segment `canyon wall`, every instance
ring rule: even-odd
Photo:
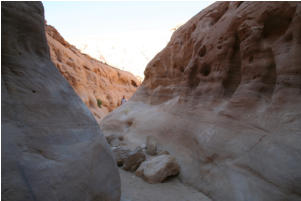
[[[98,122],[107,114],[120,105],[122,97],[124,96],[128,99],[131,97],[141,83],[135,76],[128,72],[117,69],[94,59],[88,55],[82,53],[75,47],[64,40],[64,39],[55,28],[49,25],[46,25],[46,34],[50,52],[51,59],[58,69],[91,111]]]
[[[217,2],[202,11],[176,30],[167,46],[152,59],[145,69],[145,80],[129,102],[115,110],[102,121],[101,127],[105,135],[122,135],[127,143],[134,147],[145,143],[146,136],[153,136],[167,150],[176,157],[181,167],[180,177],[183,182],[193,186],[215,201],[278,201],[287,200],[294,201],[301,200],[301,57],[301,2]]]
[[[44,28],[44,10],[41,2],[1,2],[2,30],[1,34],[2,50],[1,92],[2,98],[1,144],[2,152],[1,160],[2,164],[1,168],[2,200],[7,201],[32,201],[41,200],[45,201],[64,200],[119,201],[120,197],[120,177],[109,147],[97,123],[89,110],[76,94],[51,61]]]

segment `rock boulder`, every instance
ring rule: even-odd
[[[136,175],[141,177],[146,181],[150,183],[159,183],[164,181],[167,177],[172,176],[179,174],[180,168],[176,161],[176,160],[173,156],[163,154],[163,155],[156,156],[150,159],[151,160],[144,161],[136,171]]]

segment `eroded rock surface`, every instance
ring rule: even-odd
[[[145,80],[130,101],[107,116],[100,125],[106,134],[116,133],[124,136],[128,144],[144,144],[147,136],[153,135],[164,146],[163,148],[175,156],[181,167],[180,177],[182,181],[197,188],[213,200],[234,201],[248,201],[257,200],[264,201],[301,200],[301,95],[301,10],[301,2],[217,2],[201,12],[175,31],[169,43],[148,65],[145,71]]]
[[[135,76],[128,72],[124,71],[118,69],[96,60],[88,55],[82,53],[75,47],[64,40],[64,39],[55,28],[49,25],[46,25],[46,34],[50,52],[51,59],[55,65],[62,74],[91,111],[98,122],[99,123],[104,116],[120,105],[122,97],[124,96],[128,99],[131,97],[141,83]]]
[[[2,116],[1,144],[2,154],[2,173],[1,177],[2,191],[2,200],[27,201],[41,200],[46,201],[63,200],[120,201],[120,180],[118,170],[113,159],[112,154],[97,123],[88,109],[76,94],[51,61],[44,29],[44,10],[41,2],[1,2],[2,32],[2,70],[1,74]]]

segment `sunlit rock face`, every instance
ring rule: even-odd
[[[120,195],[120,180],[118,171],[109,148],[97,123],[88,109],[50,60],[50,56],[44,29],[44,13],[42,3],[38,2],[1,2],[2,32],[2,68],[1,77],[2,113],[1,144],[2,154],[1,159],[2,165],[1,170],[2,200],[27,201],[41,200],[45,201],[62,200],[106,200],[119,201]]]
[[[131,97],[141,83],[135,76],[128,72],[120,70],[92,58],[88,55],[82,53],[76,48],[65,40],[54,27],[46,24],[46,34],[48,43],[50,50],[51,59],[58,69],[91,111],[98,122],[100,122],[103,117],[111,111],[120,105],[122,97],[124,96],[128,99]]]
[[[119,108],[104,119],[101,126],[105,135],[120,133],[133,146],[144,143],[147,136],[151,135],[157,138],[167,151],[176,157],[181,167],[180,176],[183,182],[194,186],[213,200],[234,201],[247,201],[258,200],[262,201],[301,200],[301,57],[301,4],[297,2],[217,2],[201,12],[175,31],[168,45],[147,65],[144,81],[130,102]]]

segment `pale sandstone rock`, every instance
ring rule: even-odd
[[[177,164],[176,159],[172,156],[164,154],[164,155],[155,156],[149,160],[143,162],[136,171],[136,175],[141,177],[146,181],[149,183],[159,183],[164,181],[167,177],[176,175],[179,173],[180,169],[179,165]]]
[[[146,136],[152,135],[176,158],[181,168],[180,178],[185,183],[194,186],[213,200],[234,201],[280,201],[284,200],[297,201],[301,200],[301,98],[301,23],[301,2],[217,2],[201,12],[175,31],[169,43],[148,65],[145,71],[145,80],[129,102],[111,113],[101,122],[101,127],[106,134],[117,133],[124,136],[130,143],[139,145],[145,143]]]
[[[132,96],[141,83],[135,76],[128,72],[120,70],[99,61],[86,54],[81,53],[78,49],[64,40],[64,39],[55,28],[49,25],[45,25],[47,39],[50,50],[51,59],[55,65],[62,74],[91,111],[94,116],[99,123],[104,116],[120,105],[122,97],[124,96],[128,99]],[[98,99],[102,102],[101,107],[98,106]]]
[[[1,34],[2,42],[2,70],[1,75],[2,115],[1,144],[2,154],[1,159],[2,165],[1,173],[2,201],[46,201],[63,200],[67,201],[84,200],[120,201],[120,180],[117,167],[114,162],[112,154],[97,123],[88,109],[53,64],[50,59],[44,28],[44,10],[41,2],[1,2],[2,30]]]
[[[157,153],[157,144],[158,144],[156,140],[153,136],[147,136],[146,141],[146,153],[150,155],[156,155]]]

